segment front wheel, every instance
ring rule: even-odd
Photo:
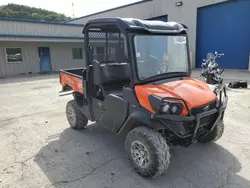
[[[66,106],[66,111],[67,119],[71,127],[71,128],[76,129],[82,129],[86,127],[88,123],[88,119],[87,118],[81,111],[79,107],[76,103],[75,100],[72,100],[68,102]]]
[[[150,178],[154,178],[164,173],[167,169],[170,162],[170,155],[169,148],[167,144],[162,135],[155,131],[151,129],[144,127],[137,127],[128,133],[125,143],[125,147],[126,153],[134,168],[140,175]]]
[[[222,135],[224,131],[224,125],[223,121],[219,121],[215,127],[214,127],[213,131],[209,133],[204,136],[202,136],[196,140],[198,140],[198,142],[202,143],[206,143],[213,142],[219,139]]]

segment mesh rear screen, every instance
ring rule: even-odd
[[[126,62],[127,60],[127,49],[126,40],[123,34],[122,33],[112,32],[91,31],[89,31],[88,34],[91,57],[91,59],[95,59],[101,63],[112,63],[114,62],[119,63]]]

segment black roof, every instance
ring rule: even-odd
[[[85,26],[85,28],[89,25],[96,25],[101,28],[102,23],[105,28],[108,24],[113,25],[120,29],[133,30],[145,30],[149,32],[168,33],[179,33],[184,32],[188,30],[187,26],[181,23],[173,22],[166,22],[155,20],[144,20],[133,18],[96,18],[98,19],[93,19],[88,21]]]

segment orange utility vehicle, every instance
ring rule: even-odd
[[[88,21],[83,30],[84,38],[85,68],[61,70],[60,75],[60,81],[63,87],[63,91],[73,90],[74,99],[68,102],[66,109],[66,113],[70,126],[74,129],[80,129],[86,127],[89,121],[95,122],[115,133],[127,133],[125,143],[125,150],[133,166],[138,173],[145,177],[153,178],[163,173],[167,169],[170,162],[170,148],[178,145],[187,147],[196,142],[205,143],[217,140],[221,137],[224,129],[223,120],[224,114],[227,104],[227,97],[224,85],[211,86],[199,80],[190,77],[191,71],[188,44],[187,27],[182,24],[173,22],[149,21],[136,19],[105,18]]]

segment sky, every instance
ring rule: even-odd
[[[97,12],[104,10],[105,10],[119,6],[132,3],[140,0],[0,0],[0,6],[5,5],[9,3],[13,3],[18,4],[25,5],[38,8],[41,8],[53,11],[60,13],[62,13],[68,16],[73,17],[73,12],[74,12],[74,18],[75,17],[79,17]],[[72,7],[72,2],[74,5],[74,11]]]

